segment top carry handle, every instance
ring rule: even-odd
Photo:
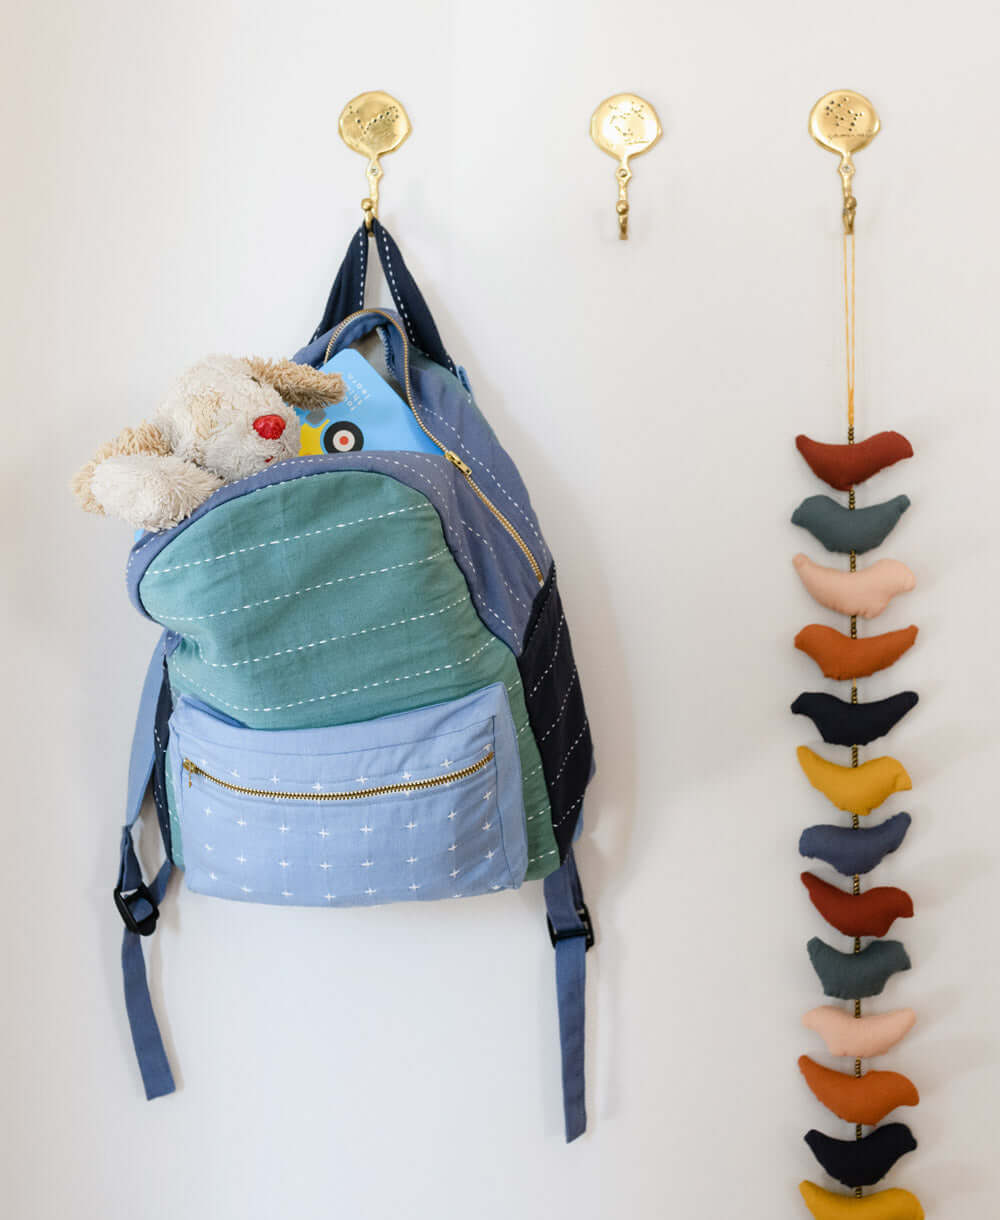
[[[378,218],[373,218],[371,232],[390,291],[411,343],[436,363],[456,374],[455,365],[444,347],[431,314],[422,295],[406,265],[398,246]],[[368,232],[362,224],[352,239],[332,287],[323,316],[312,336],[314,340],[337,325],[353,313],[363,310],[368,261]]]

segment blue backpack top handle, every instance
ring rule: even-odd
[[[396,307],[411,343],[433,361],[454,374],[457,368],[445,349],[430,311],[405,262],[398,246],[381,222],[377,218],[372,221],[372,231],[378,255]],[[362,224],[352,239],[331,289],[324,313],[312,336],[313,341],[338,325],[351,314],[363,310],[368,266],[369,233]]]

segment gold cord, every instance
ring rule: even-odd
[[[855,261],[855,238],[853,232],[845,232],[842,239],[843,245],[843,276],[845,319],[845,344],[848,429],[849,443],[853,443],[853,432],[855,420],[855,394],[856,310],[855,306],[856,286]],[[854,508],[852,488],[851,495],[852,502],[850,506]],[[852,557],[852,572],[854,569],[854,558]]]

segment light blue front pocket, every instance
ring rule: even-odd
[[[520,886],[527,867],[525,814],[516,737],[505,688],[498,683],[456,701],[360,723],[317,729],[275,731],[246,729],[183,697],[170,718],[169,755],[187,884],[193,890],[231,899],[283,904],[346,906],[467,896]]]

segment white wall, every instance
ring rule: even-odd
[[[794,1060],[820,1046],[797,1022],[821,998],[803,944],[823,929],[799,882],[798,831],[829,811],[797,769],[793,747],[815,735],[787,704],[822,679],[790,640],[818,612],[788,562],[798,548],[821,554],[787,519],[801,497],[820,489],[791,444],[797,431],[838,440],[843,416],[837,161],[806,137],[807,111],[823,91],[845,85],[870,93],[883,116],[883,135],[858,158],[858,434],[898,427],[919,453],[858,493],[861,505],[906,490],[914,502],[884,551],[913,565],[920,583],[877,626],[921,625],[918,647],[893,670],[863,685],[866,698],[914,686],[922,699],[888,745],[913,773],[911,837],[876,876],[912,889],[919,915],[902,929],[916,968],[892,982],[879,1008],[913,1004],[920,1024],[885,1065],[911,1073],[924,1097],[910,1117],[921,1146],[890,1179],[921,1194],[929,1214],[963,1220],[989,1215],[1000,1181],[995,1149],[998,1041],[995,603],[1000,587],[993,494],[998,450],[995,99],[1000,23],[991,4],[890,1],[838,11],[786,0],[717,4],[335,4],[301,0],[152,4],[57,0],[8,12],[2,81],[5,109],[3,514],[6,520],[3,893],[4,1209],[20,1217],[446,1217],[797,1217],[797,1180],[819,1173],[800,1137],[811,1125],[848,1135],[807,1093]],[[152,973],[181,1089],[152,1105],[143,1101],[122,1005],[112,884],[134,702],[155,630],[128,606],[121,583],[129,531],[78,512],[65,482],[98,443],[147,412],[175,373],[209,350],[285,355],[309,335],[359,212],[364,164],[335,135],[341,104],[369,87],[396,92],[414,121],[411,142],[385,162],[382,217],[402,244],[454,355],[468,366],[481,403],[521,466],[560,567],[600,758],[580,858],[602,942],[590,959],[589,1136],[562,1146],[552,968],[538,886],[470,905],[335,913],[232,906],[173,889],[152,952]],[[628,88],[650,97],[664,120],[663,143],[634,165],[632,241],[616,241],[614,166],[588,140],[589,113],[602,96]]]

